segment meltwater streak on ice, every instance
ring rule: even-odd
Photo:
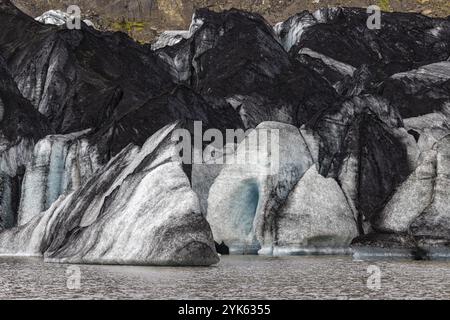
[[[71,290],[67,288],[67,265],[53,264],[45,264],[41,259],[27,258],[10,258],[0,257],[0,299],[22,298],[41,299],[89,299],[126,299],[271,299],[399,299],[404,298],[431,299],[450,299],[450,283],[448,277],[449,262],[429,261],[384,261],[380,262],[354,261],[347,257],[292,257],[274,258],[251,256],[223,256],[221,261],[217,266],[205,268],[139,267],[80,265],[81,277],[80,290]],[[370,275],[367,270],[374,263],[381,271],[381,290],[370,290],[366,284]]]

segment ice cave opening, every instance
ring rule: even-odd
[[[230,246],[230,253],[235,253],[240,252],[246,254],[254,254],[260,249],[260,245],[255,236],[254,229],[254,221],[258,208],[260,197],[260,190],[257,182],[253,180],[247,180],[242,183],[236,191],[234,195],[231,208],[232,212],[232,225],[233,227],[239,235],[239,238],[243,241],[241,243]]]

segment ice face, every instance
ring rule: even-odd
[[[259,181],[252,179],[248,179],[239,182],[235,187],[230,196],[223,199],[230,202],[226,205],[229,211],[226,216],[221,217],[222,222],[219,222],[220,217],[217,217],[217,213],[222,214],[224,212],[215,212],[217,206],[210,202],[210,207],[208,219],[212,226],[216,242],[220,243],[223,242],[228,246],[231,254],[247,254],[256,253],[260,249],[260,245],[255,236],[254,229],[255,218],[260,204],[260,185]]]
[[[430,150],[423,154],[419,165],[406,181],[400,186],[383,210],[378,228],[388,232],[398,232],[403,233],[408,231],[411,224],[431,203],[433,196],[433,192],[436,175],[436,160],[437,154],[435,150]],[[416,199],[413,201],[410,199]]]
[[[314,165],[302,177],[289,196],[276,218],[276,225],[273,242],[274,246],[274,254],[292,252],[305,252],[317,250],[323,253],[335,251],[339,253],[346,250],[352,241],[358,234],[356,222],[342,190],[334,179],[321,177]]]
[[[27,164],[31,159],[33,151],[34,143],[32,139],[24,138],[12,145],[8,144],[4,146],[7,149],[3,149],[0,155],[0,171],[12,177],[16,176],[19,170]]]
[[[210,228],[200,211],[198,198],[191,188],[176,152],[176,147],[170,136],[177,124],[167,126],[148,139],[142,148],[130,145],[99,170],[78,189],[66,195],[61,195],[47,211],[35,215],[28,223],[17,228],[0,233],[0,253],[5,254],[32,255],[43,254],[48,262],[127,264],[178,265],[210,265],[218,262]],[[49,143],[41,143],[42,150],[48,150]]]
[[[421,237],[436,237],[450,240],[450,173],[450,135],[448,135],[440,140],[433,148],[437,151],[436,160],[436,177],[433,190],[433,198],[431,204],[424,210],[422,214],[413,221],[411,225],[411,230],[414,235]]]
[[[30,139],[21,139],[15,144],[12,145],[1,138],[5,144],[0,143],[0,149],[2,149],[0,155],[0,228],[11,228],[15,226],[17,222],[17,209],[19,205],[20,197],[21,178],[23,174],[22,169],[28,164],[32,157],[32,153],[34,142]]]
[[[49,136],[41,140],[36,144],[31,162],[27,166],[22,186],[22,193],[18,216],[18,224],[23,225],[27,223],[35,216],[48,209],[51,205],[61,194],[71,192],[80,186],[83,181],[87,180],[100,165],[91,155],[95,152],[95,148],[91,148],[85,140],[81,137],[89,131],[80,132],[66,135],[57,135]]]
[[[62,193],[62,178],[64,173],[65,163],[64,164],[67,154],[67,150],[62,143],[59,143],[54,144],[50,153],[50,161],[47,182],[46,188],[47,192],[46,199],[47,197],[46,203],[49,204],[53,203]]]
[[[233,203],[231,209],[234,214],[231,218],[233,222],[236,229],[240,230],[240,232],[244,237],[249,235],[253,228],[253,223],[257,210],[259,202],[259,189],[257,183],[254,181],[245,181],[242,186],[242,189],[236,191],[235,199],[237,199],[235,203]]]

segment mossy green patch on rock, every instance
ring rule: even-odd
[[[357,7],[365,7],[376,4],[384,11],[390,12],[397,11],[422,13],[434,17],[446,17],[450,15],[450,0],[322,0],[318,1],[306,0],[193,0],[119,0],[111,1],[95,0],[13,0],[11,1],[29,15],[38,16],[44,12],[53,9],[65,11],[69,5],[76,5],[80,6],[83,18],[91,20],[99,29],[125,32],[130,36],[142,42],[150,42],[160,33],[167,30],[185,30],[189,27],[193,13],[197,8],[207,7],[215,11],[221,11],[235,7],[235,8],[259,13],[272,24],[278,23],[303,10],[313,11],[322,7],[336,6]]]
[[[145,26],[145,23],[143,22],[129,21],[123,20],[119,22],[115,22],[112,24],[112,28],[116,31],[122,31],[130,34],[131,33],[135,31],[140,31],[144,30]]]
[[[379,0],[378,4],[382,11],[389,12],[393,11],[391,7],[390,0]]]

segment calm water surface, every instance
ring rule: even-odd
[[[0,257],[0,298],[5,299],[192,299],[375,299],[383,298],[398,299],[450,299],[450,261],[426,261],[353,261],[351,257],[289,257],[275,258],[251,256],[225,256],[217,266],[202,268],[145,267],[80,265],[81,280],[79,289],[68,289],[68,265],[45,263],[39,258],[18,258]],[[370,275],[367,270],[370,265],[377,265],[381,271],[381,290],[370,290],[367,286],[367,280]]]

